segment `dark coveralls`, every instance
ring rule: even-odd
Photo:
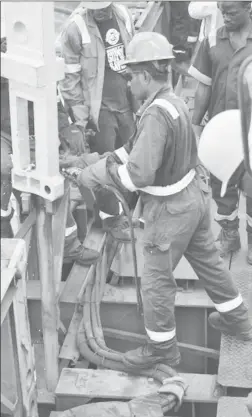
[[[230,43],[228,33],[224,26],[202,41],[193,65],[189,68],[189,74],[202,83],[212,87],[211,99],[208,111],[209,119],[221,112],[230,109],[239,109],[237,89],[238,72],[242,63],[248,56],[252,55],[252,31],[249,35],[243,47],[235,51]],[[233,175],[230,180],[225,197],[220,197],[221,183],[214,175],[211,180],[213,197],[217,205],[217,213],[215,218],[220,224],[225,221],[233,222],[235,228],[238,224],[239,185],[244,169],[242,165]],[[247,230],[250,235],[252,232],[252,198],[246,197],[247,224]]]
[[[200,186],[200,180],[195,172],[197,161],[197,151],[196,142],[186,105],[167,88],[163,87],[158,92],[148,99],[138,113],[140,119],[133,147],[128,156],[124,147],[117,155],[121,156],[122,165],[115,164],[112,176],[105,159],[85,169],[78,177],[78,181],[86,186],[94,188],[101,184],[120,184],[123,191],[140,191],[143,207],[143,217],[145,222],[144,235],[144,252],[145,262],[142,283],[145,328],[150,339],[155,343],[165,343],[169,347],[176,343],[176,328],[174,310],[176,287],[173,271],[183,255],[185,256],[203,283],[206,290],[219,312],[231,314],[234,320],[246,313],[246,309],[229,272],[220,257],[211,231],[210,204],[209,192],[203,192]]]

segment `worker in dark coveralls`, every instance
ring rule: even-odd
[[[250,16],[251,10],[251,2],[243,1],[225,2],[217,2],[223,16],[224,26],[211,32],[202,42],[194,62],[189,70],[189,74],[199,81],[195,97],[195,107],[192,120],[196,130],[200,132],[200,126],[207,110],[209,119],[221,112],[230,109],[238,109],[237,79],[239,70],[243,61],[252,54],[252,21]],[[243,164],[234,174],[230,180],[227,191],[224,197],[220,198],[221,186],[220,181],[212,175],[211,182],[213,197],[217,205],[217,211],[215,219],[221,226],[221,232],[218,238],[218,246],[222,257],[229,253],[239,250],[241,246],[239,231],[239,219],[238,215],[239,197],[239,182],[244,173]],[[246,201],[248,247],[247,262],[252,265],[252,198],[247,196]]]
[[[145,368],[162,361],[173,367],[180,362],[180,355],[177,344],[174,310],[176,291],[176,283],[173,275],[173,271],[184,254],[202,282],[217,311],[211,314],[209,318],[211,325],[220,331],[235,335],[239,339],[252,340],[252,327],[248,317],[248,312],[229,272],[225,267],[217,249],[211,229],[210,203],[209,190],[197,174],[197,145],[188,110],[184,102],[174,94],[169,85],[169,80],[173,56],[172,47],[164,36],[157,33],[142,32],[134,36],[126,51],[126,60],[132,91],[138,100],[145,102],[138,112],[138,129],[131,149],[125,146],[103,159],[83,170],[71,166],[65,171],[79,184],[94,188],[111,183],[124,193],[131,192],[139,192],[143,207],[144,229],[144,270],[142,280],[142,291],[145,325],[148,341],[145,345],[124,355],[124,362],[128,367]]]

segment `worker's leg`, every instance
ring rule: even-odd
[[[241,246],[239,232],[239,220],[238,216],[239,194],[239,190],[237,186],[239,183],[239,174],[237,171],[232,177],[230,181],[228,186],[227,191],[224,197],[220,197],[221,187],[221,182],[215,177],[211,175],[211,180],[212,192],[213,198],[217,205],[217,212],[214,219],[218,222],[221,227],[221,231],[218,240],[217,245],[220,252],[221,256],[224,256],[231,252],[239,250]]]
[[[13,215],[13,211],[10,200],[12,190],[11,177],[12,161],[10,156],[12,152],[11,141],[3,138],[1,133],[1,238],[9,238],[13,237],[13,233],[10,222]]]
[[[100,112],[98,124],[99,126],[99,130],[96,134],[90,141],[90,146],[91,152],[97,152],[102,155],[106,152],[111,152],[115,150],[117,134],[117,123],[115,115],[111,111],[102,109],[101,108]]]
[[[247,260],[249,264],[252,264],[252,199],[251,197],[247,197],[246,200],[246,205],[247,221],[247,225],[248,243],[248,247]]]
[[[72,214],[70,210],[70,203],[69,205],[65,233],[64,259],[64,263],[76,262],[82,265],[90,265],[98,260],[99,254],[97,251],[84,247],[79,240],[77,234],[77,226]]]
[[[159,362],[164,362],[172,366],[177,364],[180,358],[176,338],[176,328],[174,312],[176,289],[176,283],[173,275],[173,271],[186,249],[201,219],[202,201],[194,181],[186,190],[175,196],[168,197],[166,201],[161,203],[153,199],[144,205],[145,232],[144,237],[145,244],[144,253],[144,269],[141,282],[144,312],[144,319],[146,331],[149,338],[147,345],[126,353],[124,357],[124,363],[129,366],[142,367],[147,367]]]
[[[228,332],[242,338],[246,338],[251,333],[251,325],[249,322],[247,309],[244,304],[230,273],[225,266],[223,261],[215,244],[214,237],[211,230],[211,219],[210,208],[206,200],[205,214],[186,251],[185,256],[195,271],[200,280],[202,280],[205,288],[208,294],[212,300],[218,313],[213,313],[214,323],[218,319],[224,320],[225,325],[215,326],[220,330]]]

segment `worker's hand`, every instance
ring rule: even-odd
[[[84,171],[79,168],[73,167],[71,168],[63,168],[61,171],[62,175],[76,185],[79,185],[79,181],[78,181],[80,174]]]

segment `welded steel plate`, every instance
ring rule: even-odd
[[[221,397],[218,402],[217,413],[217,417],[250,417],[250,415],[247,408],[245,404],[246,398],[228,397]]]
[[[252,388],[252,342],[247,342],[239,341],[234,337],[223,335],[221,341],[220,359],[219,363],[218,378],[218,382],[222,385],[228,387]],[[235,280],[243,296],[245,303],[249,309],[251,315],[252,305],[252,268],[248,266],[242,270],[233,274]]]

